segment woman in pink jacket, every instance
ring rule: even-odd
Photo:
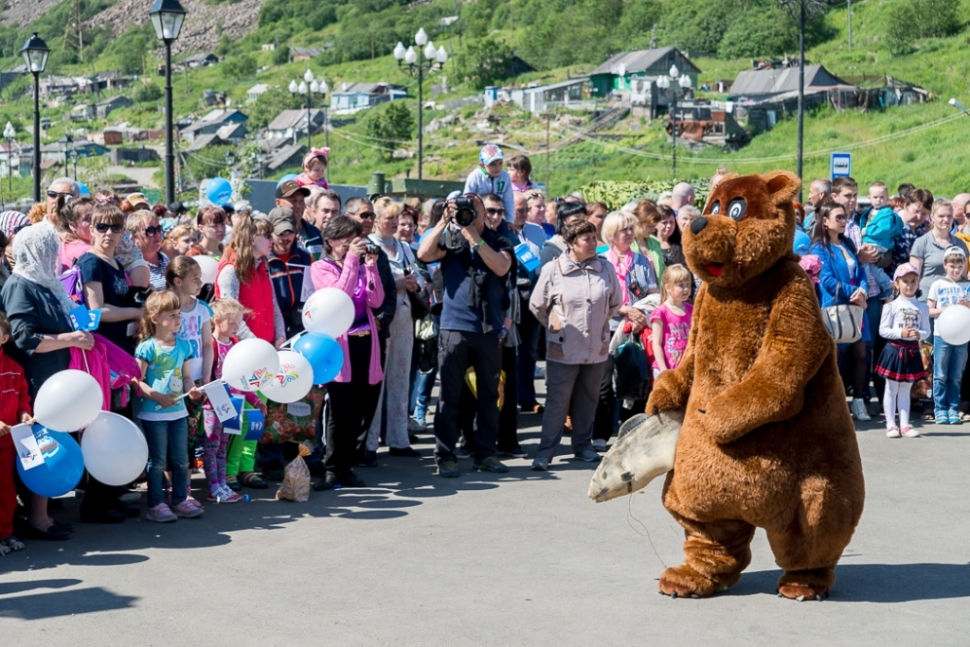
[[[314,489],[327,490],[338,484],[342,487],[365,487],[363,482],[350,469],[358,453],[363,451],[368,430],[377,408],[383,376],[373,309],[383,304],[384,292],[376,265],[377,254],[367,253],[368,241],[363,237],[359,223],[348,217],[338,217],[329,222],[323,232],[325,256],[310,267],[314,289],[333,287],[343,290],[352,298],[355,309],[355,319],[348,332],[336,338],[344,354],[343,368],[334,381],[328,384],[329,413],[326,432],[325,479]]]

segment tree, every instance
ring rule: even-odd
[[[137,103],[150,103],[159,101],[163,96],[163,90],[153,83],[147,83],[142,85],[141,85],[135,90],[134,99]]]
[[[292,94],[285,89],[277,86],[271,86],[267,91],[260,95],[254,103],[247,109],[248,119],[247,125],[250,130],[266,128],[282,111],[300,108],[302,104],[300,96]]]
[[[505,42],[499,41],[493,37],[489,36],[484,38],[469,42],[464,53],[459,56],[459,66],[462,76],[478,89],[497,84],[511,75],[513,60],[513,51]]]
[[[414,120],[409,109],[402,100],[388,102],[370,110],[364,119],[367,135],[371,138],[382,148],[385,159],[389,159],[394,150],[400,145],[411,140],[414,126]]]
[[[226,59],[223,64],[225,74],[235,80],[255,74],[255,71],[257,66],[255,58],[251,53],[244,53]]]

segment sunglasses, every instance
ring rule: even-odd
[[[264,234],[257,234],[257,237],[261,237],[271,241],[272,239],[272,235],[271,233],[268,233]]]
[[[500,215],[505,216],[505,208],[490,208],[486,207],[486,212],[490,215]]]
[[[114,234],[119,234],[123,232],[124,228],[124,224],[114,224],[110,225],[106,223],[99,223],[93,226],[98,233],[105,234],[110,230]]]
[[[143,232],[146,236],[153,236],[162,232],[162,226],[149,226],[144,229]]]
[[[47,195],[49,198],[66,197],[73,197],[70,192],[59,192],[51,190],[47,190]]]
[[[358,218],[364,219],[368,220],[376,218],[376,214],[372,211],[359,212],[361,213],[356,214]]]

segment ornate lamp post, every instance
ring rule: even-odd
[[[187,12],[177,0],[156,0],[149,13],[158,39],[163,41],[165,48],[165,122],[166,144],[165,162],[166,192],[166,204],[170,204],[175,201],[174,149],[173,141],[172,87],[171,76],[171,50],[172,44],[178,37]]]
[[[442,69],[448,57],[443,45],[436,50],[423,28],[420,28],[414,38],[415,43],[419,48],[423,48],[424,61],[419,61],[419,57],[413,46],[409,46],[406,50],[400,41],[392,52],[400,67],[402,63],[407,65],[408,72],[412,76],[417,76],[418,82],[418,179],[423,179],[423,84],[425,72],[430,73]]]
[[[671,101],[670,112],[672,131],[673,144],[672,151],[672,167],[673,179],[676,180],[676,148],[677,132],[676,109],[677,100],[681,94],[685,95],[690,90],[692,83],[690,77],[685,74],[680,75],[676,65],[672,65],[668,75],[662,75],[657,78],[656,83],[659,89],[663,91]]]
[[[329,149],[329,126],[327,114],[326,97],[329,90],[328,84],[323,78],[318,82],[311,71],[307,69],[302,80],[298,85],[296,80],[291,80],[288,88],[290,93],[304,96],[307,110],[307,147],[308,151],[312,149],[311,138],[311,107],[313,95],[319,95],[323,106],[325,137],[325,144]],[[326,170],[327,179],[329,182],[329,163]]]
[[[33,146],[33,198],[35,203],[40,202],[41,157],[40,152],[40,125],[39,102],[39,76],[45,69],[50,51],[45,42],[34,32],[20,51],[25,61],[28,70],[32,73],[34,80]]]
[[[12,179],[13,175],[12,160],[12,156],[14,144],[14,140],[16,133],[12,123],[8,121],[3,131],[3,136],[8,140],[8,153],[7,157],[8,175],[8,192],[12,194]],[[19,155],[18,157],[18,167],[19,165]]]

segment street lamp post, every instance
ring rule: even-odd
[[[70,172],[69,167],[71,159],[74,153],[73,142],[73,137],[66,133],[59,141],[62,145],[63,152],[65,157],[64,175],[67,176]],[[76,181],[76,160],[75,162],[74,180]]]
[[[657,86],[667,95],[671,103],[670,112],[672,139],[672,177],[676,182],[676,149],[677,131],[676,108],[678,98],[681,93],[686,94],[692,86],[692,82],[689,76],[685,74],[680,74],[676,65],[672,65],[669,71],[669,75],[660,75],[656,81]]]
[[[12,194],[12,179],[13,175],[12,160],[12,156],[14,145],[14,140],[16,133],[12,123],[8,121],[3,132],[3,136],[8,140],[8,153],[7,157],[8,177],[8,192]],[[19,154],[18,156],[18,167],[19,165]]]
[[[290,93],[304,96],[306,100],[307,122],[307,150],[312,150],[311,135],[311,107],[313,94],[320,95],[323,108],[325,136],[325,146],[329,147],[329,125],[327,116],[326,97],[329,90],[328,84],[323,78],[318,82],[311,71],[307,68],[302,80],[298,85],[296,80],[291,80],[288,88]],[[326,169],[326,177],[329,182],[329,163]]]
[[[165,163],[166,193],[166,203],[170,204],[175,201],[175,188],[172,99],[171,64],[171,50],[172,44],[178,37],[187,12],[177,0],[156,0],[149,13],[158,39],[163,41],[165,48],[165,109],[166,143]]]
[[[423,179],[423,84],[425,72],[430,73],[443,68],[449,56],[442,45],[436,50],[423,28],[420,28],[414,38],[415,43],[419,48],[423,48],[424,61],[421,61],[413,46],[409,46],[406,50],[400,41],[392,51],[399,66],[403,63],[407,64],[409,75],[417,76],[418,84],[418,179]]]
[[[230,150],[225,153],[225,159],[228,171],[231,176],[232,169],[236,162],[236,158],[233,152]]]
[[[39,76],[45,69],[50,51],[45,42],[34,32],[20,51],[25,61],[28,70],[32,73],[34,80],[33,148],[33,198],[35,203],[40,202],[40,167],[41,163],[40,146],[39,82]]]

